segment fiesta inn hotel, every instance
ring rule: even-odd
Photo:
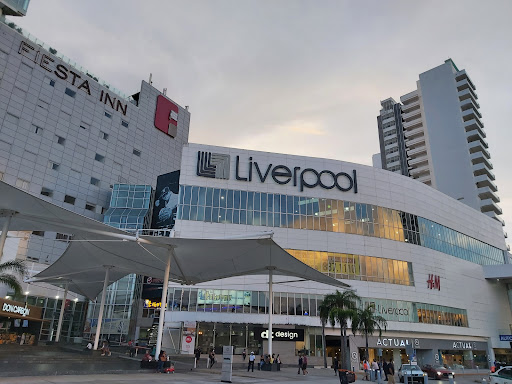
[[[389,325],[382,337],[370,336],[370,355],[373,359],[381,348],[384,358],[407,361],[406,346],[413,345],[419,364],[440,362],[450,366],[487,367],[489,360],[512,361],[511,342],[500,340],[500,335],[510,335],[512,320],[510,305],[510,260],[500,222],[420,182],[389,171],[350,162],[188,143],[190,112],[144,81],[138,93],[127,97],[34,38],[0,22],[0,179],[54,204],[123,229],[173,227],[177,236],[199,238],[230,237],[272,231],[274,240],[295,257],[314,268],[351,286],[374,311],[387,319]],[[169,284],[163,349],[176,352],[190,349],[186,342],[204,351],[232,344],[237,355],[245,348],[259,354],[266,349],[268,310],[267,276],[242,276],[191,286]],[[313,365],[322,363],[322,341],[318,307],[324,295],[333,292],[333,288],[317,283],[278,277],[274,286],[274,352],[280,354],[284,363],[294,363],[299,350],[307,352]],[[103,335],[121,343],[133,338],[151,343],[153,326],[158,322],[158,302],[147,277],[128,276],[110,286]],[[26,260],[31,271],[38,272],[57,259],[65,249],[68,234],[42,233],[9,233],[3,259],[17,258]],[[52,340],[60,306],[53,289],[30,285],[27,299],[42,307],[41,317],[48,320],[34,327],[38,341]],[[65,322],[63,339],[76,342],[94,332],[98,310],[95,302],[74,294],[83,307]],[[352,366],[356,366],[363,355],[364,337],[349,335]],[[326,327],[327,354],[334,357],[339,347],[339,328]],[[0,332],[17,332],[9,317],[3,317]]]

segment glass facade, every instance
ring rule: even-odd
[[[104,223],[117,228],[128,230],[133,230],[145,228],[150,228],[153,197],[152,189],[150,185],[140,185],[114,184],[109,208],[104,216]]]
[[[175,311],[208,312],[258,314],[268,314],[268,291],[251,291],[227,290],[169,287],[168,310]],[[420,323],[468,327],[467,310],[435,305],[397,300],[362,298],[361,306],[372,306],[377,313],[389,321]],[[318,308],[324,298],[324,295],[292,292],[273,292],[273,313],[277,315],[308,316],[319,316]]]
[[[287,249],[285,250],[299,260],[313,268],[330,276],[337,279],[342,279],[368,281],[414,286],[414,282],[412,267],[412,263],[404,261],[361,255],[345,254],[332,252],[310,251]]]
[[[375,205],[332,199],[326,199],[266,193],[181,185],[177,219],[221,223],[227,223],[347,233],[381,238],[410,243],[432,249],[446,254],[482,265],[503,264],[504,258],[502,250],[447,227],[413,214]]]
[[[137,312],[137,305],[142,291],[142,278],[134,274],[130,274],[113,283],[108,287],[101,331],[103,337],[109,337],[111,342],[127,342],[129,334],[133,334]],[[114,227],[126,230],[134,230],[146,228],[150,228],[153,202],[153,191],[151,185],[140,185],[114,184],[112,192],[110,206],[104,217],[104,223]],[[100,298],[90,302],[84,334],[86,338],[95,336],[100,304]]]

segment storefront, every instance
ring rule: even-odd
[[[42,317],[42,308],[28,305],[27,304],[6,299],[0,299],[0,344],[18,344],[33,345],[37,344],[41,327]]]
[[[461,339],[440,339],[408,338],[392,336],[386,336],[378,337],[372,336],[368,338],[369,360],[384,358],[387,362],[392,358],[397,366],[409,362],[409,360],[415,361],[422,366],[428,364],[438,364],[445,365],[453,369],[463,369],[488,368],[487,355],[487,343],[483,341],[473,341]],[[359,336],[350,336],[351,357],[352,365],[357,365],[365,356],[365,337]],[[406,353],[412,349],[412,355]]]

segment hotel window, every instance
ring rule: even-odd
[[[43,128],[42,128],[38,126],[33,124],[34,133],[41,135],[42,135],[43,131]]]
[[[53,190],[49,189],[50,188],[43,187],[40,194],[44,196],[51,197],[53,196]]]
[[[139,157],[141,156],[141,151],[134,148],[133,150],[133,154]]]
[[[30,183],[31,182],[18,178],[16,181],[15,185],[19,188],[24,190],[28,190]]]
[[[83,122],[80,123],[80,128],[86,130],[91,127],[87,124]]]
[[[129,126],[129,123],[127,121],[123,120],[122,121],[122,126],[127,127]]]
[[[90,183],[91,184],[95,186],[99,186],[100,184],[100,180],[96,178],[92,177],[91,176]]]
[[[58,144],[63,145],[64,145],[66,140],[65,138],[58,135],[56,135],[56,139]]]
[[[65,234],[59,233],[57,233],[56,236],[56,240],[61,241],[67,241],[65,242],[69,241],[70,237],[70,236]]]
[[[109,113],[105,111],[104,114],[106,117],[111,118],[112,118],[112,115]]]
[[[67,95],[73,98],[75,98],[76,94],[77,93],[69,88],[66,88],[65,93]]]
[[[64,202],[70,204],[74,205],[76,200],[76,198],[72,196],[68,195],[65,195]]]
[[[54,170],[58,171],[60,167],[60,164],[56,163],[52,161],[49,161],[49,164],[52,170]]]
[[[102,139],[107,140],[108,140],[109,136],[109,134],[103,131],[101,131],[100,134],[102,138]]]
[[[97,206],[91,203],[86,203],[85,205],[85,209],[90,211],[95,212],[96,207]]]
[[[32,231],[32,235],[42,237],[44,237],[45,232],[43,231]]]
[[[104,163],[105,159],[105,156],[101,155],[97,153],[95,155],[95,160],[99,162]]]

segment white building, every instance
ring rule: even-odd
[[[126,96],[85,69],[71,64],[70,60],[34,37],[29,38],[0,21],[0,180],[16,186],[55,204],[100,221],[109,204],[112,185],[117,183],[155,185],[158,175],[180,168],[182,146],[188,142],[190,115],[187,107],[183,108],[143,80],[139,92]],[[29,269],[33,272],[40,271],[57,259],[66,248],[68,236],[64,234],[37,232],[33,233],[10,233],[2,260],[15,258],[27,260]],[[52,297],[63,292],[31,285],[24,287],[30,295]],[[40,334],[51,338],[53,325],[46,322]]]
[[[504,224],[500,217],[502,210],[497,204],[499,199],[487,142],[475,85],[465,70],[459,70],[450,58],[444,64],[420,74],[416,90],[400,97],[401,105],[395,104],[395,108],[401,108],[401,116],[391,122],[391,117],[381,123],[386,108],[382,109],[379,118],[379,135],[381,147],[382,168],[398,172],[400,164],[408,164],[408,173],[401,172],[432,187],[480,211]],[[390,155],[395,161],[391,165],[388,160]],[[391,155],[388,151],[396,151],[396,155]],[[394,100],[388,99],[381,103],[389,102]],[[406,154],[401,149],[405,146]]]
[[[180,196],[176,232],[180,237],[209,238],[255,233],[272,230],[276,243],[304,262],[351,285],[363,299],[364,304],[373,306],[377,312],[388,319],[388,328],[382,338],[370,337],[371,356],[375,356],[375,347],[383,348],[384,357],[404,362],[406,344],[414,345],[420,363],[434,363],[437,358],[450,365],[463,363],[466,367],[485,366],[488,358],[512,359],[509,343],[499,341],[499,333],[508,333],[512,318],[505,284],[484,278],[485,267],[505,264],[505,244],[500,223],[456,200],[415,180],[368,166],[334,160],[189,144],[183,150],[180,184]],[[260,337],[268,322],[267,276],[247,276],[227,279],[193,287],[170,285],[166,327],[172,328],[181,322],[196,322],[198,333],[197,346],[204,350],[234,344],[239,354],[244,348],[259,353],[264,345]],[[292,330],[298,334],[289,341],[274,341],[273,349],[286,362],[294,362],[297,350],[308,349],[313,364],[321,363],[321,330],[317,307],[322,297],[334,289],[315,283],[283,278],[274,287],[274,328]],[[361,336],[350,336],[352,364],[357,365],[364,342]],[[327,328],[328,353],[331,357],[339,347],[339,329]]]

